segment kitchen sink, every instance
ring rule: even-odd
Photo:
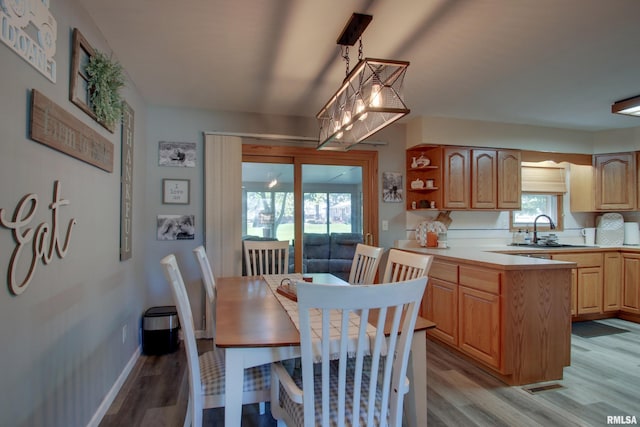
[[[511,246],[521,247],[540,248],[560,248],[583,247],[588,247],[585,245],[563,244],[556,243],[552,244],[542,243],[544,244],[528,243],[512,243],[508,245]]]

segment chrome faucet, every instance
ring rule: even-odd
[[[534,220],[533,225],[533,243],[536,244],[538,240],[537,235],[537,222],[540,217],[546,217],[548,220],[550,225],[550,229],[555,229],[556,227],[552,219],[552,218],[547,215],[543,214],[537,216]]]

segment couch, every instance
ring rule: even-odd
[[[303,272],[310,273],[328,272],[346,281],[348,279],[357,244],[363,242],[363,236],[359,233],[331,233],[330,235],[313,233],[305,233],[303,241]]]

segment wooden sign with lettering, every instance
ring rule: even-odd
[[[133,206],[133,165],[134,121],[134,112],[128,103],[124,102],[123,107],[122,128],[121,139],[122,143],[121,156],[121,188],[120,243],[120,260],[123,261],[132,258],[132,230],[133,214],[132,210]]]
[[[36,141],[109,172],[113,172],[113,144],[108,140],[38,91],[33,88],[32,95],[30,133],[30,138]]]

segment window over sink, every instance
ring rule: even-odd
[[[523,208],[519,211],[512,211],[510,215],[510,231],[516,231],[520,229],[525,230],[533,230],[534,221],[537,216],[543,214],[551,217],[556,227],[555,230],[559,231],[563,231],[563,217],[562,213],[563,197],[561,194],[550,194],[528,193],[523,192],[521,198]],[[537,231],[550,231],[550,226],[547,218],[541,218],[537,224]]]

